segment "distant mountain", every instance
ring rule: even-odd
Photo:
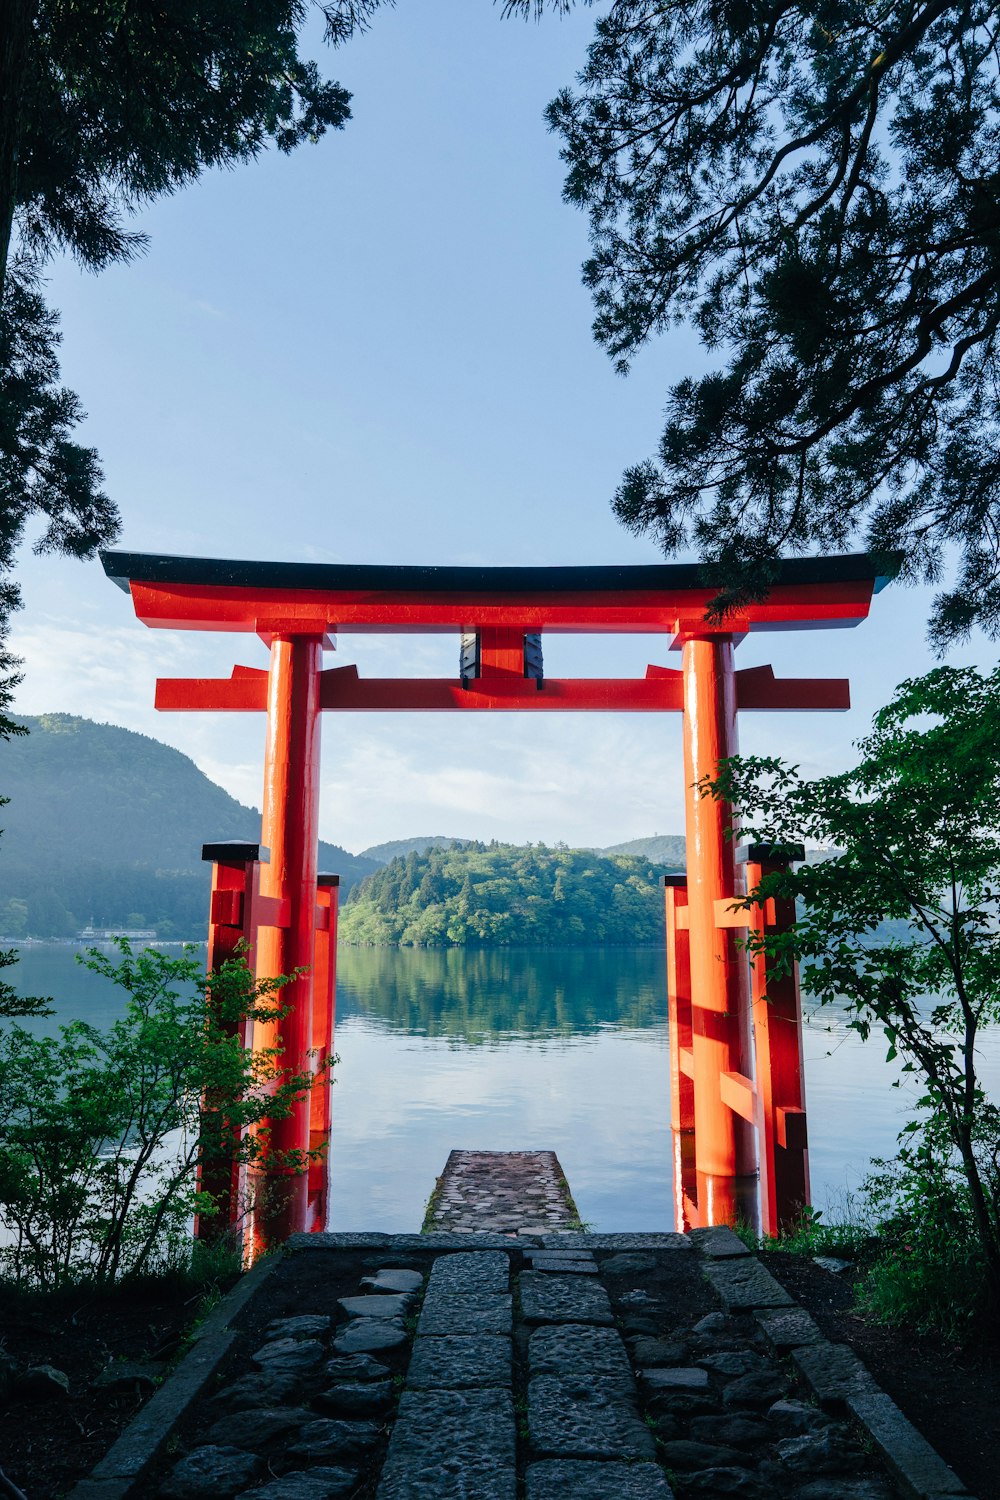
[[[468,839],[451,838],[440,834],[406,839],[391,840],[371,846],[361,851],[359,858],[372,861],[379,865],[388,865],[394,858],[403,857],[411,853],[423,854],[432,849],[448,849],[454,844],[465,846],[475,841]]]
[[[606,855],[631,855],[667,866],[671,870],[683,870],[685,863],[686,840],[683,835],[658,835],[635,839],[594,851]]]
[[[206,928],[210,869],[200,861],[201,844],[228,838],[255,841],[260,839],[260,813],[240,803],[209,779],[182,753],[141,734],[67,714],[22,719],[30,735],[0,745],[0,791],[12,800],[0,813],[0,934],[6,937],[71,935],[82,925],[156,927],[161,936],[202,937]],[[332,844],[320,843],[320,869],[340,874],[344,890],[379,867]]]

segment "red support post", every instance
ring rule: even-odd
[[[764,1233],[774,1236],[800,1222],[803,1208],[810,1203],[810,1192],[804,1082],[802,1018],[797,966],[788,974],[778,974],[766,954],[756,953],[751,968],[759,1132],[761,1220]],[[786,868],[789,863],[805,859],[803,846],[752,845],[745,851],[747,891],[756,890],[764,877]],[[795,918],[793,899],[770,900],[750,911],[750,932],[757,936],[789,929]]]
[[[257,975],[262,978],[305,970],[280,993],[287,1013],[276,1027],[263,1028],[257,1045],[279,1045],[286,1076],[308,1071],[313,1037],[312,1005],[318,835],[319,761],[320,736],[319,679],[322,663],[322,636],[274,634],[268,679],[267,730],[263,807],[263,835],[271,851],[271,863],[262,870],[261,895],[287,905],[288,926],[262,928],[258,938]],[[274,1165],[266,1172],[263,1214],[258,1214],[256,1228],[258,1243],[276,1242],[305,1229],[308,1216],[308,1174],[286,1166]],[[271,1121],[271,1147],[275,1153],[306,1152],[310,1143],[311,1094],[305,1092],[297,1098],[288,1117]]]
[[[694,1164],[694,1107],[691,994],[689,936],[687,922],[687,877],[683,875],[664,876],[666,915],[666,952],[671,1095],[671,1120],[673,1155],[675,1224],[679,1233],[698,1226]]]
[[[253,945],[253,897],[259,886],[260,856],[267,860],[267,851],[256,844],[237,840],[203,845],[202,860],[213,862],[208,937],[207,971],[210,976],[236,956],[244,944],[249,958]],[[220,1207],[217,1215],[195,1218],[194,1233],[196,1239],[215,1240],[234,1231],[241,1222],[247,1207],[245,1168],[231,1161],[203,1160],[199,1164],[199,1188],[212,1194]],[[240,1040],[243,1047],[251,1044],[249,1033],[252,1023],[244,1023],[240,1029]]]
[[[336,1007],[336,966],[339,875],[321,874],[317,876],[316,907],[316,923],[313,970],[313,1022],[312,1041],[313,1065],[317,1080],[311,1096],[310,1149],[323,1154],[309,1165],[309,1228],[320,1232],[326,1227],[327,1193],[329,1174],[329,1144],[332,1121],[332,1069]]]
[[[737,753],[735,681],[732,640],[727,634],[707,634],[685,638],[682,649],[684,704],[683,727],[691,993],[697,1211],[702,1224],[734,1223],[740,1215],[754,1216],[750,1179],[756,1165],[752,1130],[722,1099],[721,1078],[726,1073],[746,1074],[749,1060],[749,986],[745,957],[737,947],[733,931],[717,925],[717,904],[734,899],[739,894],[733,845],[726,835],[734,817],[730,805],[702,795],[697,787],[704,777],[716,777],[720,761]]]

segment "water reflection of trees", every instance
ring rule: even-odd
[[[610,1026],[644,1030],[666,1020],[664,960],[657,950],[585,949],[550,950],[482,949],[385,949],[341,948],[338,958],[338,1016],[378,1018],[407,1033],[475,1042],[501,1038],[506,1035],[550,1037],[592,1033]]]

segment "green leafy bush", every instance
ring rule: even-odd
[[[905,1323],[963,1344],[992,1324],[994,1315],[988,1265],[964,1168],[941,1118],[930,1115],[911,1125],[904,1134],[899,1154],[889,1161],[876,1160],[864,1186],[869,1203],[879,1208],[878,1253],[860,1286],[860,1303],[871,1316],[890,1325]],[[983,1105],[977,1118],[975,1148],[988,1199],[993,1205],[1000,1203],[997,1161],[1000,1150],[1000,1116],[994,1107]]]
[[[267,1121],[288,1115],[294,1099],[313,1086],[314,1074],[283,1076],[280,1048],[244,1046],[242,1036],[252,1022],[272,1022],[284,1013],[278,997],[287,977],[256,983],[244,959],[233,960],[208,979],[193,949],[178,957],[148,949],[137,954],[121,939],[116,957],[90,950],[86,966],[127,991],[126,1015],[105,1032],[79,1020],[59,1027],[58,1036],[38,1036],[14,1023],[0,1033],[0,1268],[15,1281],[51,1288],[76,1280],[110,1281],[184,1263],[190,1256],[192,1217],[217,1214],[219,1203],[199,1185],[199,1166],[224,1162],[305,1170],[310,1153],[278,1155],[271,1150]]]

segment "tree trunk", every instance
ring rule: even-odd
[[[12,236],[14,214],[18,199],[19,156],[22,119],[28,81],[28,65],[32,32],[33,0],[0,0],[0,300],[3,292]]]

